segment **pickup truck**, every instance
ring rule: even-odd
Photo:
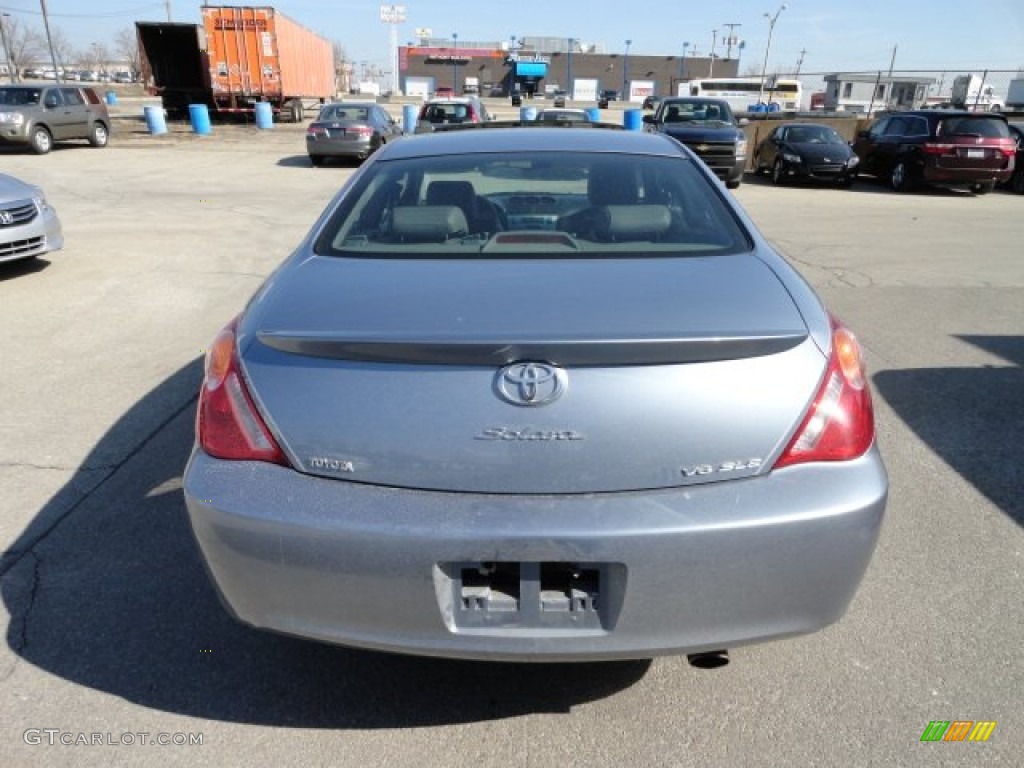
[[[731,189],[737,188],[742,180],[747,160],[747,139],[741,127],[748,122],[745,118],[737,120],[726,101],[711,98],[695,97],[673,97],[662,100],[654,115],[644,115],[643,120],[648,130],[665,133],[688,147]]]

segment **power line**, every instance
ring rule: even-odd
[[[114,18],[134,15],[141,11],[167,8],[165,3],[154,3],[142,6],[138,6],[120,11],[111,11],[99,13],[87,13],[83,14],[67,13],[58,13],[48,12],[46,16],[61,18],[89,19],[94,18]],[[0,6],[0,10],[21,15],[43,16],[43,12],[8,6]]]

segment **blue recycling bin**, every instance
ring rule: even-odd
[[[590,107],[585,109],[588,121],[593,122],[600,122],[600,109],[597,107]]]
[[[106,104],[111,105],[117,105],[118,101],[116,92],[107,90],[105,94],[105,98]]]
[[[624,127],[628,130],[638,131],[642,130],[643,124],[642,120],[643,112],[641,109],[629,109],[624,112]]]
[[[525,121],[532,121],[536,120],[538,111],[536,107],[529,106],[531,107],[520,107],[520,120]]]
[[[167,134],[167,129],[164,112],[162,106],[144,106],[144,115],[147,128],[151,135]]]
[[[258,129],[269,129],[273,128],[273,111],[270,102],[257,102],[255,105],[255,121]]]
[[[203,104],[190,104],[189,109],[190,120],[194,132],[199,135],[207,135],[211,133],[212,129],[207,105]]]
[[[416,105],[411,104],[403,105],[403,132],[407,134],[411,134],[415,132],[418,112]]]

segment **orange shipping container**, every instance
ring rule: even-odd
[[[142,75],[148,91],[161,96],[165,109],[176,114],[183,114],[192,103],[206,104],[216,111],[232,112],[252,111],[256,102],[270,102],[275,111],[286,110],[296,121],[303,118],[304,103],[332,100],[336,94],[333,49],[330,42],[269,7],[237,6],[203,6],[203,25],[162,22],[136,22]]]
[[[224,108],[228,101],[235,105],[240,98],[270,101],[279,107],[297,99],[331,99],[335,94],[335,80],[332,43],[268,6],[203,6],[202,12],[213,97],[216,107]]]

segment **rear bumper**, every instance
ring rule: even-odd
[[[841,618],[867,567],[880,530],[887,494],[886,473],[876,449],[854,462],[793,467],[758,478],[664,491],[568,496],[499,496],[412,491],[310,477],[276,465],[220,461],[195,450],[185,474],[185,495],[193,529],[213,579],[228,609],[246,624],[328,642],[398,652],[477,659],[554,661],[634,658],[726,648],[815,631]],[[553,564],[568,564],[601,578],[600,594],[589,595],[597,612],[553,616],[540,606],[528,580]],[[465,564],[497,563],[524,576],[519,607],[501,606],[488,616],[487,604],[467,605],[474,589],[459,578]]]
[[[334,140],[328,139],[314,140],[306,139],[307,153],[312,156],[341,157],[367,157],[373,150],[372,139],[368,137],[357,140]]]
[[[972,168],[943,168],[933,164],[925,163],[922,168],[922,180],[931,184],[953,186],[967,186],[978,183],[996,182],[1001,183],[1010,179],[1013,174],[1013,166],[1011,162],[1007,167],[990,169]]]

